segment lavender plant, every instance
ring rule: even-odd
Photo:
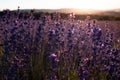
[[[120,57],[120,53],[119,36],[118,32],[114,32],[117,30],[113,28],[111,28],[115,26],[114,25],[111,27],[111,22],[107,21],[106,22],[98,21],[94,19],[91,19],[89,15],[84,21],[80,20],[74,20],[75,14],[72,19],[64,20],[57,16],[56,15],[58,14],[56,14],[52,16],[43,14],[37,21],[35,18],[33,14],[34,14],[34,10],[32,11],[26,15],[19,12],[19,15],[18,13],[14,13],[7,11],[0,19],[0,73],[1,71],[0,79],[3,80],[119,80],[120,78],[120,63],[119,65]]]

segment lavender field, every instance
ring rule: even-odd
[[[18,13],[6,11],[3,14],[0,18],[0,80],[120,80],[120,21],[100,21],[95,19],[91,19],[90,16],[85,16],[87,17],[83,20],[75,20],[73,16],[72,17],[68,15],[68,19],[61,19],[60,16],[52,15],[46,15],[44,14],[37,19],[33,16],[33,12],[30,12],[30,13],[26,15]]]

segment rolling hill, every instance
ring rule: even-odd
[[[56,12],[63,13],[73,13],[78,14],[82,14],[86,15],[84,14],[90,15],[88,14],[93,15],[91,14],[96,15],[102,15],[115,16],[120,16],[120,9],[106,10],[107,11],[103,10],[99,10],[85,9],[87,10],[81,9],[75,9],[69,8],[66,8],[62,9],[34,9],[35,12],[45,12],[52,13]],[[19,11],[23,12],[27,12],[25,11],[30,12],[31,9],[22,9]]]

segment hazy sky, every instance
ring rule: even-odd
[[[17,8],[19,5],[21,9],[51,9],[66,8],[73,8],[88,9],[97,9],[102,10],[111,9],[120,8],[120,0],[0,0],[0,10],[6,9],[10,9],[14,10],[12,9],[17,9]]]

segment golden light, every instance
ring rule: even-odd
[[[84,9],[105,9],[106,8],[106,4],[105,0],[104,1],[102,0],[77,0],[74,6],[77,8]]]
[[[114,9],[114,7],[120,7],[120,0],[60,0],[64,2],[60,4],[64,4],[60,7],[65,6],[63,7],[73,8],[86,9],[90,9],[103,10],[110,9]],[[116,3],[116,1],[117,1],[117,2]]]
[[[67,8],[71,8],[86,9],[94,9],[99,10],[114,9],[119,9],[120,7],[120,0],[28,0],[30,1],[26,0],[4,0],[0,2],[0,9],[4,9],[8,8],[13,9],[17,9],[15,8],[19,5],[22,9],[34,9],[32,8],[39,9],[54,9]]]
[[[37,1],[32,0],[28,2],[30,3],[28,4],[27,2],[29,1],[24,1],[24,3],[20,6],[27,7],[31,7],[29,8],[33,7],[36,8],[40,9],[38,8],[51,9],[66,8],[72,8],[87,9],[98,9],[96,10],[103,9],[101,10],[112,8],[110,7],[115,7],[117,3],[118,6],[119,4],[114,0],[35,0]]]

